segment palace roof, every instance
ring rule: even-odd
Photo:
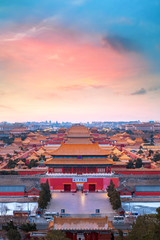
[[[90,158],[86,159],[88,158],[79,159],[71,158],[67,159],[63,158],[52,158],[48,159],[45,163],[47,165],[112,165],[113,163],[114,162],[110,159],[104,158],[96,158],[92,159]]]
[[[119,150],[117,149],[119,148],[113,148],[112,153],[113,151],[113,154],[117,155],[121,155],[122,152]]]
[[[69,138],[73,137],[72,138],[78,137],[76,138],[82,138],[80,137],[85,138],[90,138],[91,135],[89,130],[88,129],[88,128],[83,125],[80,125],[76,124],[78,125],[73,125],[68,129],[67,133],[67,137]]]
[[[11,132],[9,133],[14,133],[12,134],[17,133],[26,133],[30,131],[25,127],[15,127],[9,131]]]
[[[122,166],[123,165],[124,166],[128,164],[126,162],[118,161],[113,161],[113,165],[116,166],[117,165],[118,166]]]
[[[30,155],[27,159],[28,161],[29,159],[29,161],[33,159],[34,160],[39,160],[39,157],[34,154]]]
[[[56,150],[51,153],[51,155],[55,155],[53,156],[59,155],[63,156],[63,155],[67,156],[67,155],[71,156],[76,155],[76,156],[81,155],[90,155],[95,156],[93,155],[99,156],[97,155],[105,156],[109,154],[108,151],[102,149],[98,144],[99,143],[82,144],[68,144],[62,143],[60,147]]]
[[[25,165],[25,163],[21,160],[16,164],[19,165]]]
[[[105,217],[95,217],[93,218],[69,217],[62,218],[58,217],[54,217],[53,221],[50,222],[49,227],[50,229],[59,230],[106,230],[111,229],[113,228],[111,224],[111,223],[108,222],[108,218],[107,216]]]
[[[22,143],[22,139],[20,138],[15,138],[14,141],[14,143]]]
[[[66,144],[91,144],[92,143],[90,139],[88,138],[68,138]]]
[[[135,140],[136,143],[143,143],[144,142],[142,138],[143,137],[137,137]]]
[[[124,161],[122,160],[127,160],[125,161],[130,160],[131,160],[130,156],[129,158],[124,152],[120,157],[119,160]]]

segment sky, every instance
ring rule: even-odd
[[[0,0],[0,121],[16,122],[49,120],[54,121],[70,121],[74,122],[101,121],[127,121],[134,120],[147,121],[151,120],[160,121],[160,16],[160,0],[91,0]]]

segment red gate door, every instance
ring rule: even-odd
[[[89,191],[91,192],[95,192],[96,186],[95,184],[89,184]]]
[[[66,192],[70,192],[71,190],[71,185],[69,184],[64,184],[64,191]]]

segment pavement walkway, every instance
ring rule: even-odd
[[[104,216],[105,215],[109,217],[109,220],[112,220],[114,215],[116,215],[116,213],[112,208],[108,197],[106,193],[86,193],[78,192],[76,193],[52,193],[52,198],[50,203],[46,211],[53,212],[61,212],[61,209],[65,209],[65,213],[68,214],[78,214],[76,215],[82,214],[86,214],[84,215],[91,214],[95,214],[95,209],[100,209],[100,213]]]

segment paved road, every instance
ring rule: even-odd
[[[100,213],[104,214],[108,216],[110,220],[112,220],[114,215],[116,215],[115,211],[113,211],[108,197],[106,193],[89,193],[85,194],[85,193],[78,192],[76,193],[53,193],[52,195],[52,199],[47,209],[47,211],[54,212],[61,212],[61,209],[65,209],[65,212],[69,214],[94,214],[96,209],[100,209]]]

